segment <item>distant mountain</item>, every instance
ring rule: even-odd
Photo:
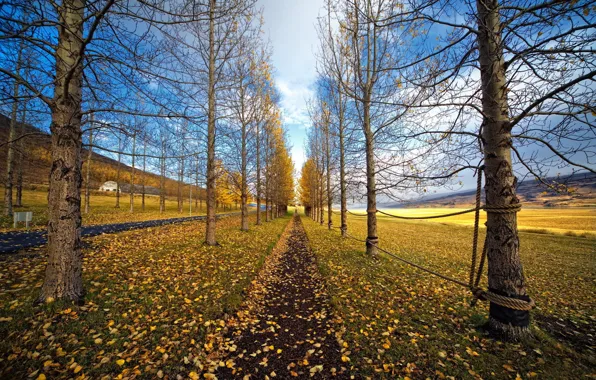
[[[535,180],[527,180],[519,183],[517,187],[517,194],[521,202],[530,206],[553,207],[596,207],[596,174],[588,172],[583,172],[571,175],[547,178],[544,180],[555,188],[553,189],[547,187],[539,181]],[[469,206],[475,203],[476,190],[467,190],[448,194],[419,199],[406,203],[402,203],[384,204],[383,207],[389,208],[394,207],[446,207]],[[484,191],[482,197],[484,202]]]

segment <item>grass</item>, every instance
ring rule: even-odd
[[[87,247],[84,251],[84,281],[87,292],[85,305],[81,307],[57,304],[32,306],[42,282],[46,259],[42,255],[7,256],[0,263],[0,357],[0,378],[36,378],[42,374],[48,378],[87,377],[91,378],[138,377],[147,378],[185,376],[204,361],[209,349],[205,344],[205,337],[223,325],[226,315],[235,311],[243,298],[243,293],[258,271],[289,220],[285,217],[244,232],[239,231],[239,217],[231,217],[218,221],[218,239],[220,247],[203,246],[205,223],[191,222],[86,239]]]
[[[120,201],[120,208],[115,208],[116,197],[115,193],[109,194],[103,194],[96,192],[90,196],[90,212],[82,215],[84,225],[91,225],[139,221],[181,217],[189,216],[188,197],[184,201],[184,211],[179,214],[176,200],[166,199],[166,209],[164,213],[159,213],[159,196],[150,195],[146,196],[145,205],[145,211],[141,211],[141,195],[135,194],[134,200],[134,213],[130,213],[130,194],[121,194]],[[47,226],[47,191],[29,190],[23,190],[23,207],[14,209],[14,211],[33,211],[33,221],[30,228],[41,228]],[[0,231],[13,230],[13,221],[12,217],[0,216]],[[206,214],[205,201],[203,207],[197,210],[193,199],[192,210],[193,216]],[[19,229],[24,229],[24,225],[20,222]],[[225,212],[221,208],[217,212]],[[84,199],[83,195],[82,204]]]
[[[596,208],[522,208],[518,215],[518,227],[520,231],[569,235],[569,236],[596,237]],[[396,208],[392,209],[382,209],[383,211],[393,215],[416,217],[433,216],[465,210],[464,208]],[[423,222],[427,223],[444,223],[461,226],[473,226],[474,222],[474,212],[460,215],[437,219],[430,219]],[[486,214],[481,212],[480,226],[484,226],[486,219]],[[379,220],[392,219],[391,217],[380,214],[378,214]],[[364,214],[363,210],[359,210],[354,212]],[[413,223],[419,223],[422,221],[413,221]]]
[[[482,303],[472,309],[469,305],[471,298],[467,290],[457,285],[423,273],[396,260],[383,256],[376,262],[365,255],[363,243],[341,238],[337,229],[330,231],[305,217],[304,224],[332,298],[335,314],[345,328],[346,355],[351,365],[360,373],[376,378],[495,378],[503,379],[530,378],[577,378],[596,375],[593,341],[586,338],[595,335],[596,295],[596,264],[594,248],[596,239],[521,232],[521,252],[530,295],[536,300],[537,308],[532,312],[535,338],[521,344],[505,343],[493,340],[483,334],[479,329],[486,321],[487,305]],[[379,221],[379,245],[412,261],[464,281],[468,276],[472,237],[471,227],[423,222],[407,222],[386,218]],[[366,220],[358,217],[349,217],[349,232],[359,238],[366,237]]]

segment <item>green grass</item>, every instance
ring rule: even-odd
[[[116,200],[115,193],[109,193],[93,192],[90,198],[90,213],[82,213],[83,225],[90,225],[129,222],[181,217],[189,216],[188,197],[184,199],[183,212],[179,213],[177,201],[172,199],[166,199],[166,210],[161,214],[159,210],[159,196],[147,195],[145,201],[145,210],[142,211],[142,200],[140,194],[135,194],[134,201],[134,212],[130,213],[130,194],[121,194],[120,201],[120,208],[115,208]],[[14,211],[33,211],[33,218],[31,228],[41,228],[47,226],[47,191],[33,190],[23,190],[23,207],[15,208]],[[0,231],[13,230],[13,218],[2,215],[0,219]],[[197,210],[193,199],[192,208],[192,216],[201,215],[206,213],[205,201]],[[217,212],[229,212],[238,210],[220,208]],[[84,195],[81,199],[82,212],[84,209]],[[18,229],[25,229],[24,224],[20,223]]]
[[[9,256],[0,262],[0,343],[0,378],[35,378],[41,374],[51,378],[65,378],[83,375],[93,378],[108,376],[155,378],[160,372],[173,378],[178,374],[185,375],[205,361],[207,353],[204,345],[206,337],[220,327],[227,314],[234,312],[241,302],[245,290],[258,271],[289,220],[285,217],[244,232],[239,231],[239,217],[231,217],[218,222],[218,239],[220,247],[203,246],[205,224],[199,221],[85,239],[90,245],[84,250],[84,281],[87,292],[85,305],[81,307],[59,304],[32,306],[41,285],[46,259],[42,256]]]
[[[596,239],[521,232],[521,252],[530,295],[536,300],[537,307],[532,313],[535,320],[533,331],[535,338],[521,344],[504,343],[488,338],[479,329],[486,321],[487,305],[482,303],[472,309],[469,305],[471,297],[465,288],[421,272],[383,255],[377,263],[365,255],[363,243],[341,238],[337,229],[330,231],[304,217],[304,224],[332,298],[336,315],[345,328],[346,354],[355,370],[375,378],[446,378],[517,378],[578,378],[595,374],[596,361],[589,349],[573,340],[560,340],[540,327],[545,320],[555,320],[565,325],[573,325],[580,335],[595,334],[594,321],[596,310],[596,264],[594,248]],[[465,282],[468,276],[472,237],[471,227],[421,222],[404,222],[386,218],[379,221],[379,245],[405,258]],[[366,232],[366,222],[363,218],[349,217],[349,233],[364,239]]]

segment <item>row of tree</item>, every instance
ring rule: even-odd
[[[67,0],[56,2],[10,0],[0,8],[0,66],[2,106],[12,112],[11,131],[15,129],[16,115],[21,110],[25,122],[40,125],[48,122],[51,139],[51,161],[48,202],[48,264],[39,302],[61,299],[83,302],[81,237],[81,190],[83,179],[83,148],[109,155],[130,166],[130,183],[138,183],[136,168],[157,173],[160,179],[162,210],[165,206],[164,182],[169,175],[178,181],[180,191],[184,182],[204,189],[207,210],[205,244],[216,245],[216,207],[218,191],[225,184],[233,184],[238,191],[241,205],[241,230],[249,229],[247,201],[252,197],[257,201],[257,224],[261,223],[261,203],[266,204],[266,220],[277,217],[293,198],[292,166],[269,62],[270,51],[262,38],[261,16],[255,0],[233,0],[175,1]],[[9,152],[13,152],[20,137],[12,133],[7,143]],[[11,169],[7,169],[7,193],[12,187]],[[131,212],[135,192],[131,192]]]
[[[359,0],[341,1],[329,0],[318,28],[322,46],[319,56],[317,94],[311,105],[312,129],[309,136],[308,159],[303,167],[300,182],[301,200],[310,216],[323,223],[327,209],[327,223],[331,229],[332,204],[339,203],[342,231],[346,231],[347,197],[365,194],[367,218],[366,252],[373,257],[377,254],[377,196],[399,201],[432,188],[458,183],[467,172],[485,176],[484,197],[488,216],[486,241],[489,291],[513,299],[529,300],[521,262],[516,213],[521,205],[516,193],[517,176],[532,176],[549,188],[555,186],[546,179],[553,169],[593,171],[596,63],[594,56],[595,5],[593,1],[484,0],[474,2],[443,0]],[[529,312],[490,303],[489,326],[510,339],[528,334]]]

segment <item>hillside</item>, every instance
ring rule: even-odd
[[[50,150],[51,144],[51,136],[32,125],[17,123],[17,136],[24,134],[35,134],[24,138],[18,142],[22,145],[23,160],[16,159],[17,165],[22,165],[24,187],[32,189],[48,186],[51,158]],[[118,161],[100,154],[93,152],[90,180],[90,189],[97,190],[105,181],[116,181]],[[0,142],[7,142],[10,126],[10,118],[0,114]],[[120,177],[122,187],[128,186],[130,175],[131,167],[122,162]],[[0,150],[0,176],[4,182],[6,167],[7,146],[3,146]],[[159,188],[160,177],[153,173],[145,172],[146,185]],[[167,178],[165,186],[167,195],[175,196],[177,192],[177,181]],[[84,148],[82,153],[84,174],[88,151]],[[139,183],[143,172],[136,167],[135,174],[137,183]]]
[[[585,172],[575,174],[566,176],[547,178],[545,182],[554,184],[559,182],[558,191],[551,190],[536,180],[527,180],[519,183],[517,189],[518,196],[525,205],[541,207],[585,207],[596,206],[596,174]],[[475,190],[467,190],[444,195],[440,195],[432,198],[424,198],[407,204],[406,206],[423,207],[449,207],[473,205],[475,197]],[[390,205],[393,207],[403,207],[403,204]]]

